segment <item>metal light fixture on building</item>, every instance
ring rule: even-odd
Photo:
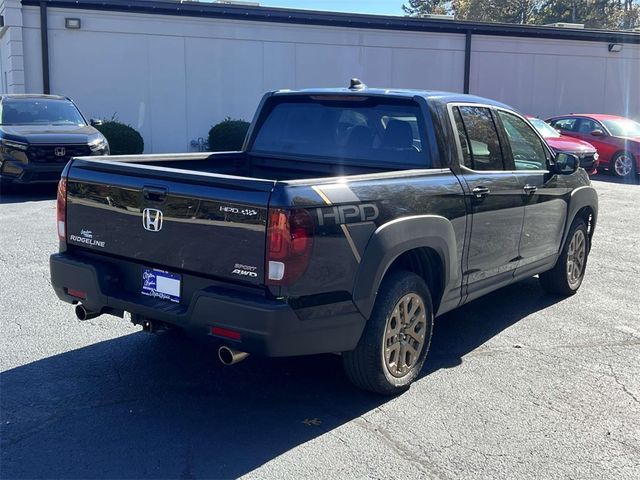
[[[81,27],[81,19],[77,18],[65,18],[65,28],[68,29],[80,29]]]
[[[428,19],[443,20],[455,20],[455,16],[454,15],[444,14],[425,14],[420,16]]]
[[[608,51],[613,53],[617,53],[621,51],[623,47],[623,45],[622,44],[610,43],[608,46]]]

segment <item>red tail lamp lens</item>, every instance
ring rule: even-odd
[[[267,233],[268,243],[268,249],[266,263],[267,283],[273,285],[288,285],[299,279],[308,267],[313,243],[313,222],[308,212],[303,209],[286,210],[276,209],[271,209],[269,213],[269,221]]]

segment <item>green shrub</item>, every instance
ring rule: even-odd
[[[132,127],[112,119],[103,121],[101,125],[95,126],[106,138],[109,143],[111,155],[122,155],[141,154],[144,150],[144,142],[142,136]]]
[[[243,120],[234,120],[228,117],[226,119],[211,128],[208,135],[208,143],[210,151],[236,151],[241,149],[250,124]]]

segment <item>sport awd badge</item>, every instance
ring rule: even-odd
[[[143,210],[142,221],[144,229],[148,231],[157,232],[161,230],[163,225],[163,212],[160,210],[151,208],[147,208]]]
[[[256,273],[257,267],[255,266],[251,266],[237,263],[234,265],[234,269],[231,273],[235,275],[243,276],[253,278],[257,278],[258,274]]]

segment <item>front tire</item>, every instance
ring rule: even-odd
[[[619,178],[628,178],[634,175],[635,169],[635,159],[631,153],[623,151],[616,154],[611,161],[609,171]]]
[[[556,264],[552,270],[540,274],[539,278],[541,286],[549,293],[565,296],[570,296],[576,293],[580,287],[584,277],[590,246],[586,223],[581,217],[574,220],[570,229],[568,237],[562,252]]]
[[[381,284],[373,311],[355,350],[343,353],[343,367],[348,378],[359,388],[384,395],[394,395],[407,390],[420,373],[429,348],[433,329],[433,309],[430,291],[423,279],[412,273],[404,271],[397,271],[387,275]]]

